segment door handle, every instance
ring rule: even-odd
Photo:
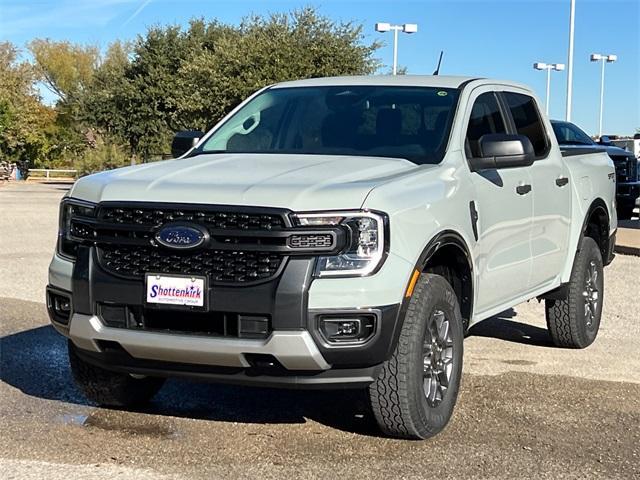
[[[529,193],[532,189],[531,185],[529,184],[523,184],[525,185],[520,185],[516,187],[516,192],[520,195],[525,195]]]
[[[569,183],[569,179],[566,177],[560,177],[556,179],[555,182],[558,187],[562,187],[568,184]]]

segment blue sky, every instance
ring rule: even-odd
[[[192,17],[217,18],[225,22],[235,23],[248,14],[286,11],[308,5],[316,6],[324,14],[335,19],[363,23],[368,40],[381,39],[387,44],[377,54],[389,66],[392,58],[392,35],[374,33],[373,24],[378,21],[418,23],[419,33],[412,35],[401,34],[399,42],[399,63],[416,75],[433,72],[440,50],[445,50],[442,73],[505,78],[532,85],[544,102],[546,74],[532,69],[533,62],[567,63],[569,0],[329,0],[307,1],[273,0],[84,0],[0,0],[0,40],[8,40],[22,46],[33,38],[44,37],[97,44],[103,48],[116,38],[133,39],[150,25],[173,23],[184,24]],[[630,134],[640,125],[640,0],[577,0],[574,75],[573,120],[591,134],[596,133],[599,101],[600,65],[589,62],[589,53],[616,53],[620,60],[606,67],[604,125],[605,133]],[[551,113],[552,118],[565,118],[566,72],[552,72]]]

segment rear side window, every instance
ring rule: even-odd
[[[542,121],[534,100],[531,96],[510,92],[504,92],[503,94],[514,122],[517,133],[528,137],[532,144],[537,157],[544,156],[548,150],[548,141]]]
[[[467,155],[473,157],[480,157],[479,141],[482,136],[486,134],[505,134],[506,130],[495,95],[490,91],[479,96],[474,103],[471,114],[467,131],[465,146]]]

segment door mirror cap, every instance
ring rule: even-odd
[[[189,130],[187,131],[181,131],[175,134],[171,147],[171,153],[174,159],[180,157],[193,148],[204,135],[203,131]]]
[[[611,146],[612,144],[612,142],[609,136],[604,135],[599,138],[598,143],[601,145],[607,146]]]
[[[533,147],[529,138],[523,135],[499,134],[486,134],[481,137],[479,141],[479,146],[480,158],[470,158],[469,161],[472,171],[476,171],[488,169],[495,169],[525,167],[533,164],[535,157],[535,152]]]

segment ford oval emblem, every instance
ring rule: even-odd
[[[192,249],[201,246],[208,238],[208,232],[195,225],[170,224],[164,226],[156,233],[155,238],[158,243],[166,247],[176,249]]]

